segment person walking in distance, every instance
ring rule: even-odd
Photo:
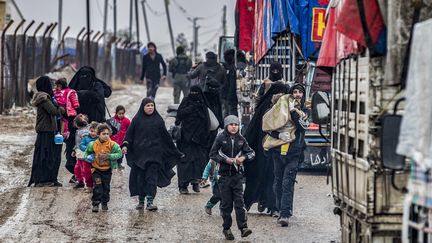
[[[173,92],[174,100],[174,104],[180,104],[180,96],[182,92],[185,98],[188,94],[190,84],[190,80],[187,76],[188,71],[192,68],[192,62],[190,58],[186,55],[183,46],[178,46],[176,50],[177,56],[170,62],[169,69],[172,74],[174,91]]]
[[[154,42],[149,42],[147,45],[148,50],[147,54],[143,56],[142,65],[142,72],[140,80],[142,81],[146,78],[147,97],[152,97],[153,99],[156,97],[156,93],[159,86],[160,80],[165,80],[167,72],[167,67],[165,62],[161,54],[157,53],[157,48]],[[163,68],[163,76],[161,76],[160,69],[161,64]]]

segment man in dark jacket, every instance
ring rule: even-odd
[[[199,64],[193,71],[188,74],[189,78],[193,79],[198,77],[199,79],[199,85],[203,91],[206,91],[208,87],[206,85],[207,81],[212,79],[216,79],[220,84],[222,87],[225,83],[226,77],[226,71],[224,67],[220,64],[217,61],[217,55],[211,51],[206,53],[206,62]]]
[[[177,56],[170,62],[169,69],[172,74],[173,79],[174,79],[173,83],[174,89],[173,93],[174,99],[174,104],[180,103],[180,95],[182,91],[185,98],[188,94],[190,83],[190,81],[187,75],[192,66],[192,62],[190,58],[186,55],[183,46],[178,46],[176,50]]]
[[[296,84],[292,87],[290,92],[298,102],[299,106],[289,102],[289,110],[291,117],[291,121],[295,126],[295,140],[291,142],[272,149],[272,157],[274,165],[274,182],[273,187],[276,198],[276,206],[280,212],[280,216],[277,222],[283,227],[288,226],[290,217],[292,216],[293,206],[294,186],[299,162],[304,150],[304,140],[305,130],[307,127],[307,111],[304,107],[304,96],[305,90],[302,84]],[[284,132],[272,131],[268,134],[274,138],[289,142],[290,136]]]
[[[224,52],[224,57],[225,63],[223,63],[224,67],[226,70],[226,82],[222,88],[221,95],[222,106],[223,112],[224,117],[231,115],[238,115],[237,107],[238,103],[237,96],[237,88],[236,84],[237,78],[235,63],[234,59],[235,55],[235,49],[229,49]]]
[[[142,81],[146,78],[147,97],[155,98],[157,90],[159,86],[160,80],[166,78],[167,68],[162,56],[155,50],[157,50],[156,45],[152,42],[147,43],[148,53],[143,57],[142,64],[142,72],[140,80]],[[160,69],[161,64],[163,68],[163,75],[161,78]]]
[[[241,236],[245,237],[251,234],[252,232],[247,226],[247,222],[246,211],[243,198],[242,172],[243,163],[247,160],[253,159],[255,155],[254,151],[250,148],[246,140],[239,132],[239,118],[231,114],[224,119],[224,125],[225,129],[216,139],[212,147],[210,154],[210,158],[220,164],[219,165],[218,180],[221,199],[221,203],[220,208],[223,220],[223,232],[227,240],[234,240],[234,236],[230,229],[232,222],[231,214],[233,209],[233,203],[235,209],[237,225],[241,232]]]

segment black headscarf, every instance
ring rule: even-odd
[[[221,96],[220,91],[220,83],[215,79],[211,79],[211,80],[207,82],[207,91],[204,92],[204,95],[207,102],[209,108],[210,108],[217,118],[222,129],[223,120],[222,109],[222,108],[220,96]]]
[[[192,142],[203,145],[207,144],[210,130],[210,124],[208,112],[208,104],[202,91],[200,87],[195,85],[190,88],[190,92],[188,96],[184,98],[179,106],[177,111],[176,124],[182,124],[182,142]]]
[[[296,89],[302,91],[303,95],[302,99],[300,103],[301,103],[301,107],[304,107],[305,99],[306,99],[305,94],[306,96],[305,89],[304,85],[299,83],[295,83],[291,88],[289,92],[291,94],[293,94],[293,91]]]
[[[133,119],[124,140],[127,143],[123,143],[128,147],[127,160],[128,166],[136,165],[145,171],[150,163],[158,163],[160,166],[158,186],[163,187],[169,185],[171,178],[175,174],[172,170],[175,164],[176,160],[180,158],[181,154],[175,146],[165,126],[165,122],[156,109],[156,105],[153,113],[149,115],[144,112],[144,108],[146,104],[155,102],[150,98],[144,98],[139,109]]]
[[[42,76],[38,78],[36,82],[36,88],[38,91],[47,93],[51,98],[54,96],[53,89],[52,85],[51,80],[49,77],[45,76]]]
[[[86,90],[93,90],[96,84],[96,83],[100,83],[103,87],[104,93],[105,98],[107,98],[111,95],[112,91],[110,87],[103,81],[97,78],[96,75],[95,71],[92,67],[88,66],[83,66],[78,70],[72,78],[69,84],[69,88],[73,89],[77,91]]]
[[[106,83],[99,79],[95,75],[95,71],[92,67],[84,66],[77,71],[69,83],[69,87],[77,91],[80,107],[78,110],[78,112],[88,115],[90,121],[105,122],[105,111],[106,107],[105,103],[105,99],[111,95],[112,91],[110,87]]]
[[[281,64],[277,62],[272,62],[270,66],[270,70],[269,79],[272,81],[277,81],[282,79],[282,75],[283,69]]]

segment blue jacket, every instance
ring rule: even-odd
[[[217,167],[216,168],[212,168],[212,163],[210,159],[206,166],[203,172],[202,178],[203,180],[207,180],[209,176],[212,169],[214,169],[214,174],[212,180],[211,178],[212,185],[213,187],[217,179],[218,175],[218,171],[219,167],[217,163],[215,163],[213,164]]]
[[[93,138],[89,135],[87,135],[83,137],[79,146],[80,150],[84,152],[85,152],[89,143],[94,141],[98,138],[97,137]]]

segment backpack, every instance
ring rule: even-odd
[[[209,82],[210,84],[210,81],[215,80],[219,82],[219,80],[217,78],[217,74],[221,69],[221,65],[218,65],[218,68],[216,70],[210,69],[206,70],[205,79],[205,84],[204,89],[203,91],[205,92],[209,90],[208,85]]]
[[[187,74],[189,70],[188,65],[188,58],[186,57],[176,57],[177,63],[177,65],[175,66],[173,71],[177,74]]]

